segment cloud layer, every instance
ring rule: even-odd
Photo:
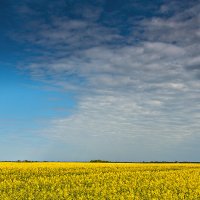
[[[29,73],[33,79],[45,82],[52,86],[61,88],[62,92],[73,91],[77,100],[77,106],[72,115],[65,118],[58,118],[49,122],[49,126],[40,132],[52,139],[70,142],[76,146],[85,145],[91,152],[96,144],[97,152],[104,152],[101,145],[106,143],[105,148],[108,153],[118,149],[117,143],[124,150],[123,157],[128,160],[134,159],[128,151],[141,150],[140,144],[145,148],[143,158],[148,159],[148,152],[165,151],[169,146],[179,148],[192,138],[199,141],[200,97],[200,59],[199,55],[200,49],[200,31],[199,27],[200,17],[200,1],[183,2],[182,8],[177,0],[173,3],[165,3],[156,7],[160,8],[149,16],[126,15],[125,20],[121,15],[122,10],[109,13],[106,10],[105,3],[100,2],[96,5],[76,6],[66,15],[59,16],[55,11],[47,15],[47,19],[41,18],[41,12],[27,7],[18,7],[18,13],[23,19],[25,13],[28,20],[33,15],[36,19],[22,25],[26,27],[26,34],[16,33],[11,36],[17,40],[23,40],[35,46],[40,54],[18,65],[20,69]],[[122,9],[134,8],[135,5],[129,4]],[[118,159],[115,153],[110,153],[114,158]],[[122,17],[113,19],[117,14]],[[173,158],[167,155],[167,159]],[[187,146],[192,146],[192,142]]]

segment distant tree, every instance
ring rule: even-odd
[[[100,160],[92,160],[89,162],[96,163],[108,163],[110,161]]]

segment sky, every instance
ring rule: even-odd
[[[151,0],[58,0],[0,0],[0,160],[77,161],[87,161],[97,159],[115,161],[200,161],[200,54],[200,0]]]

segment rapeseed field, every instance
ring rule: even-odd
[[[102,199],[109,200],[179,200],[185,199],[192,200],[200,199],[200,164],[152,164],[108,163],[66,163],[62,162],[40,163],[19,163],[15,162],[11,163],[6,163],[2,162],[0,165],[0,200],[60,200],[64,199],[75,200],[84,200],[89,199],[98,200]]]

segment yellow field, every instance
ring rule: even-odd
[[[200,164],[140,164],[90,163],[0,163],[0,200],[12,199],[13,200],[23,200],[34,199],[41,200],[45,199],[52,200],[56,199],[60,200],[65,199],[95,199],[93,200],[102,199],[122,199],[127,200],[131,199],[144,200],[162,199],[171,200],[177,200],[186,199],[191,200],[196,199],[200,199]]]

